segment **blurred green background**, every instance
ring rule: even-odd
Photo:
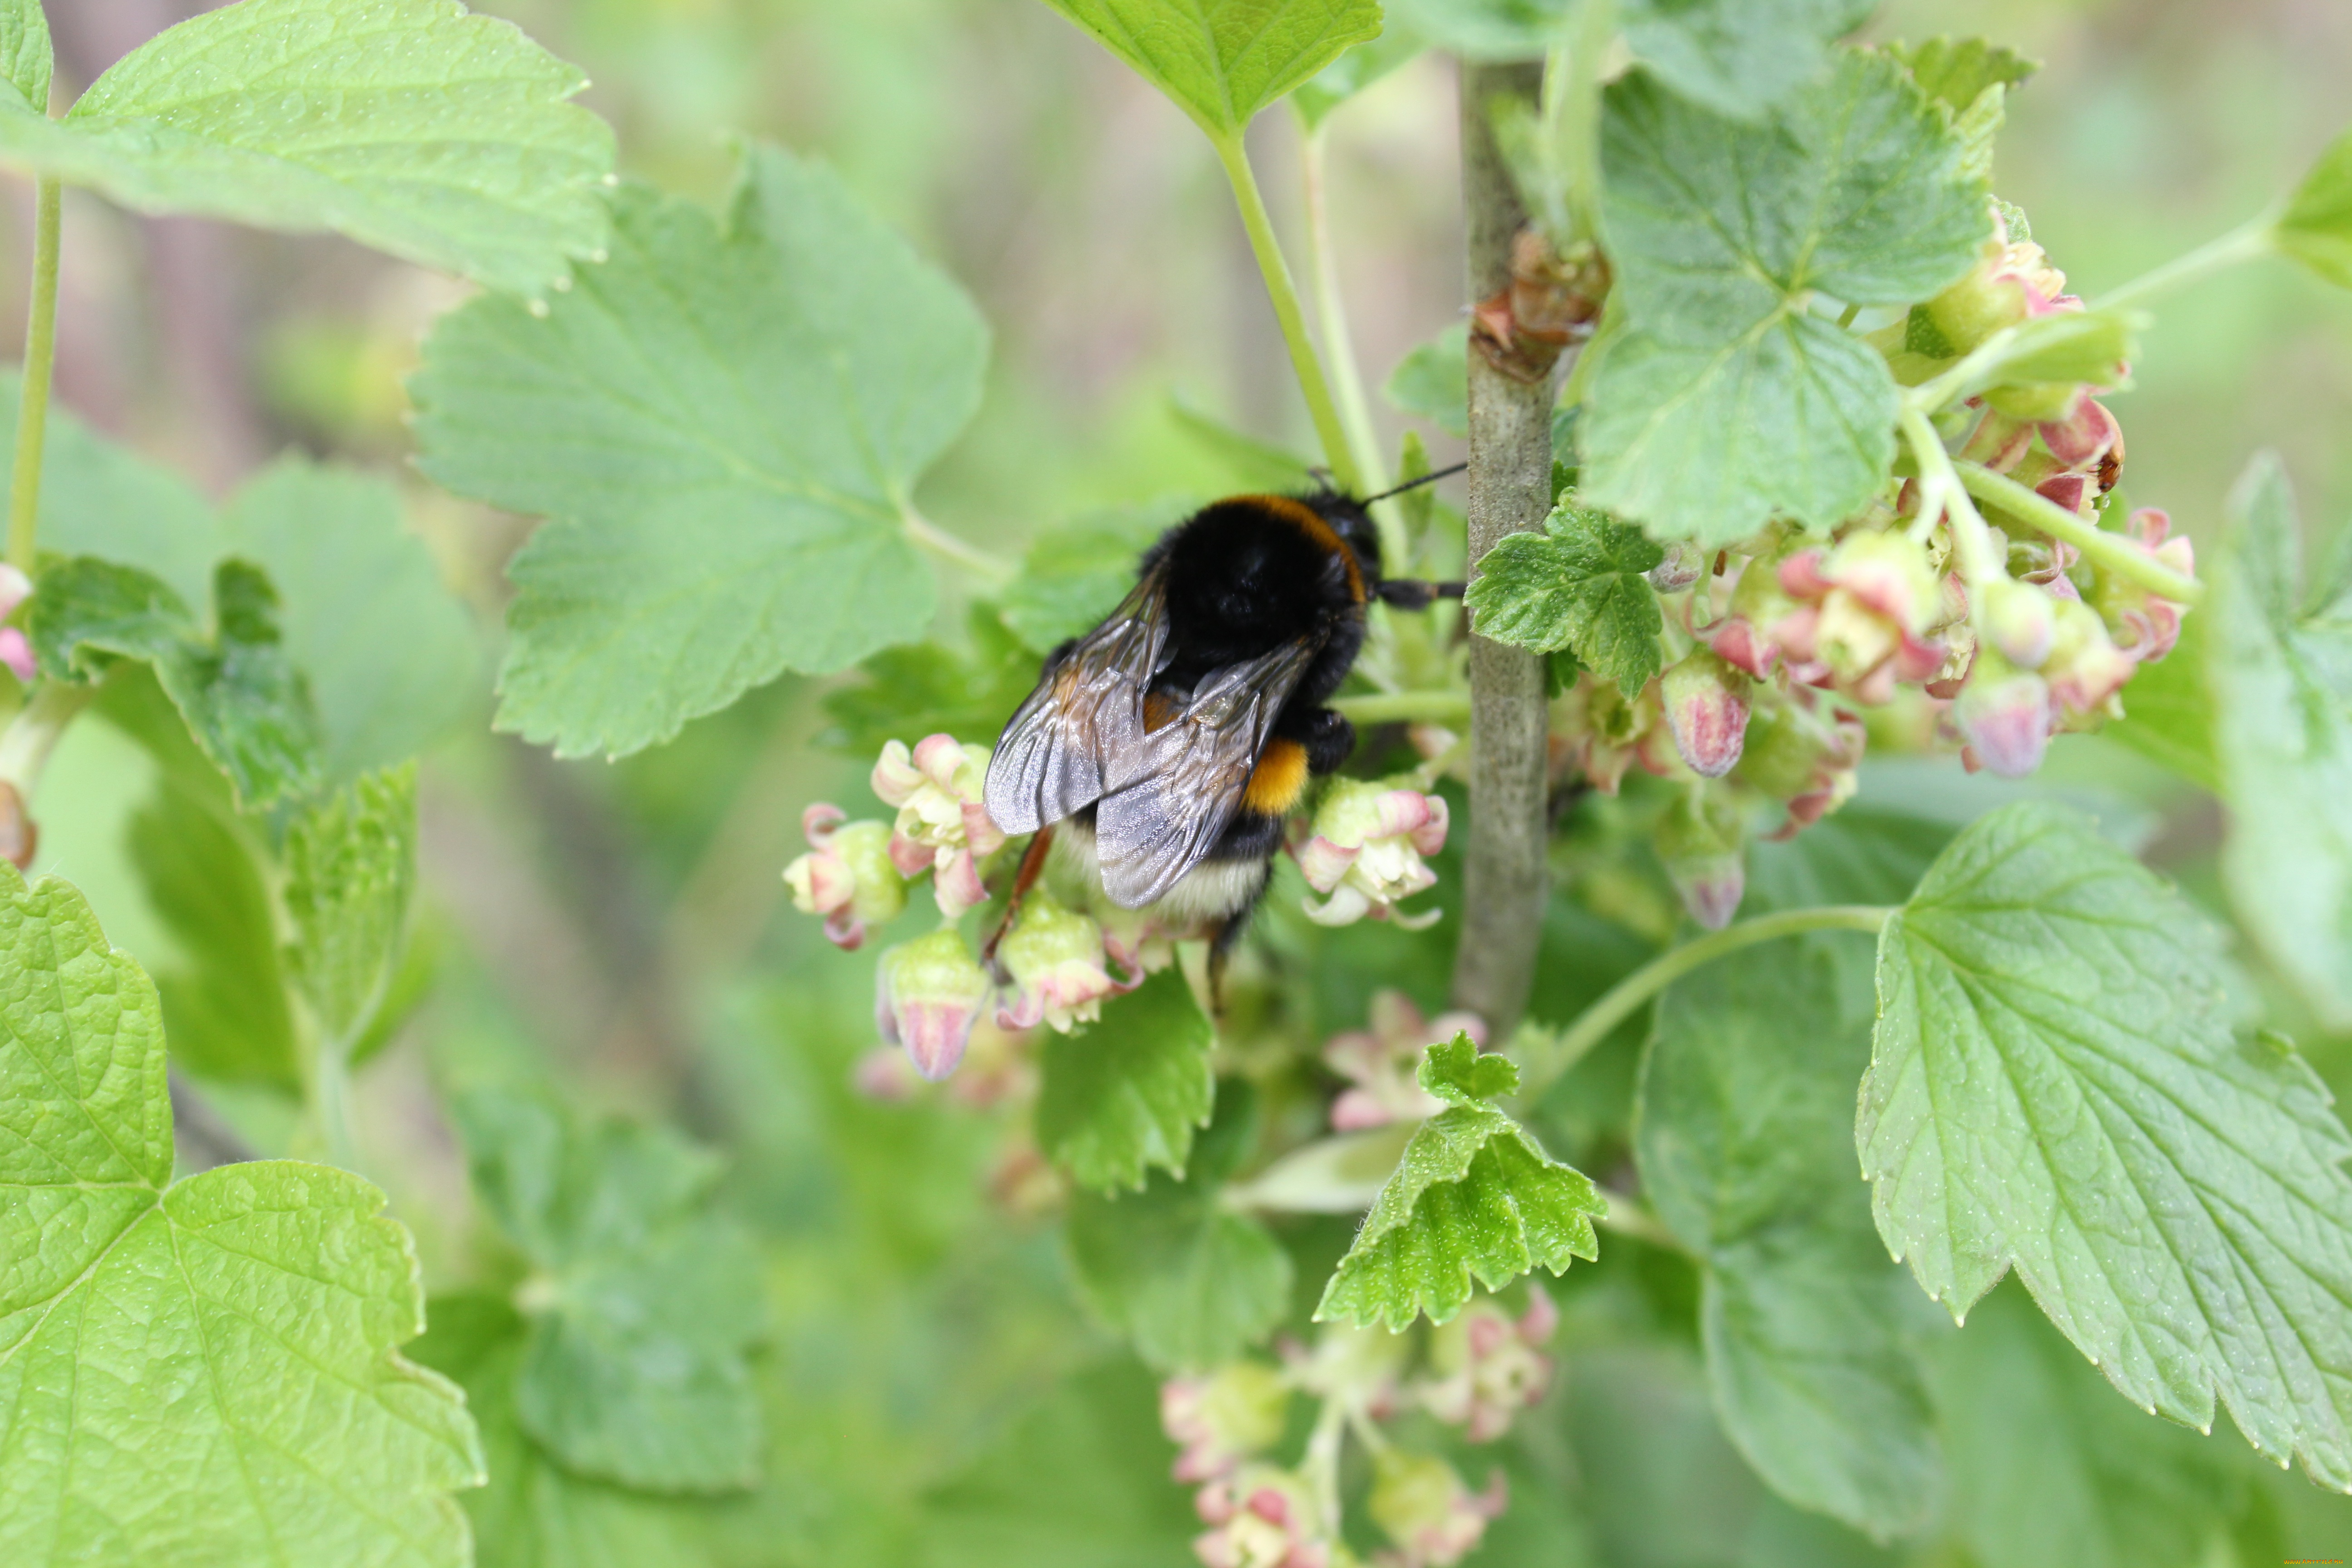
[[[76,414],[219,490],[289,445],[400,477],[415,526],[481,621],[484,657],[475,717],[428,759],[424,785],[424,884],[439,984],[362,1088],[368,1167],[419,1236],[433,1289],[481,1279],[480,1233],[434,1087],[483,1072],[551,1072],[583,1101],[672,1117],[732,1155],[731,1201],[767,1237],[776,1336],[762,1363],[776,1450],[761,1493],[712,1509],[610,1501],[617,1563],[1181,1563],[1190,1511],[1150,1416],[1150,1387],[1076,1306],[1013,1120],[942,1100],[878,1106],[851,1091],[850,1066],[871,1044],[872,952],[840,956],[784,904],[779,875],[812,797],[872,816],[862,761],[821,749],[823,683],[789,679],[627,763],[560,763],[488,731],[503,563],[528,524],[443,497],[408,471],[403,384],[422,333],[461,288],[343,244],[144,219],[69,195],[58,388]],[[741,133],[820,153],[976,297],[996,334],[986,407],[919,499],[943,527],[1011,552],[1040,524],[1096,508],[1213,493],[1230,475],[1174,410],[1187,405],[1304,452],[1307,423],[1225,188],[1207,148],[1177,111],[1034,0],[497,0],[486,5],[589,70],[629,174],[716,202]],[[1996,179],[2080,292],[2092,295],[2245,219],[2282,191],[2352,115],[2352,5],[2336,0],[1896,0],[1867,36],[1986,33],[2048,62],[2013,101]],[[1765,1564],[1884,1561],[1874,1548],[1769,1501],[1717,1435],[1693,1373],[1688,1273],[1666,1256],[1616,1243],[1570,1316],[1571,1385],[1516,1452],[1520,1497],[1477,1563]],[[2130,495],[2209,538],[2231,480],[2258,446],[2284,451],[2316,532],[2352,512],[2352,299],[2272,262],[2161,302],[2134,389],[2110,401],[2128,435]],[[1330,202],[1359,354],[1374,383],[1463,307],[1454,68],[1425,58],[1371,89],[1334,121]],[[2352,1531],[2298,1480],[2271,1489],[2227,1436],[2180,1449],[2110,1396],[2052,1436],[2052,1464],[2169,1463],[2179,1486],[2234,1499],[2229,1539],[2150,1542],[2146,1562],[2352,1555]],[[123,860],[122,825],[149,785],[142,753],[99,725],[73,731],[44,791],[44,865],[86,887],[116,942],[161,969],[173,951]],[[2163,863],[2200,889],[2219,818],[2109,743],[2063,742],[2055,774],[2147,810]],[[170,0],[52,0],[63,78],[79,83],[194,5]],[[1949,1563],[2104,1563],[2109,1539],[2059,1502],[2046,1521],[1950,1548]],[[1252,138],[1279,220],[1297,209],[1297,136],[1277,112]],[[31,195],[9,185],[0,289],[21,298]],[[223,1093],[223,1107],[262,1145],[285,1137],[289,1115],[259,1098]],[[1595,1105],[1622,1097],[1632,1058],[1622,1047],[1580,1073]],[[1984,1309],[1992,1333],[2047,1334],[2005,1294]],[[959,637],[962,608],[950,594],[940,634]],[[2341,1087],[2346,1053],[2314,1043]]]

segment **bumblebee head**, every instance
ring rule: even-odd
[[[1364,504],[1336,490],[1327,489],[1319,493],[1298,498],[1320,516],[1353,556],[1368,595],[1377,595],[1381,582],[1381,555],[1378,531]]]

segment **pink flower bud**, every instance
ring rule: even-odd
[[[1173,1378],[1161,1385],[1160,1409],[1163,1430],[1182,1450],[1173,1467],[1173,1479],[1196,1485],[1233,1474],[1246,1458],[1272,1446],[1282,1436],[1291,1390],[1277,1369],[1255,1362],[1241,1361],[1226,1364],[1211,1375]]]
[[[877,821],[845,823],[840,807],[817,802],[803,812],[803,834],[812,849],[785,867],[783,876],[799,910],[825,917],[825,936],[845,951],[861,945],[867,924],[893,920],[905,907],[905,884],[889,854],[890,831]]]
[[[1517,1413],[1540,1400],[1549,1385],[1554,1363],[1538,1348],[1550,1337],[1558,1314],[1542,1290],[1537,1289],[1525,1317],[1515,1322],[1492,1298],[1473,1301],[1454,1320],[1432,1331],[1428,1376],[1413,1385],[1412,1393],[1423,1408],[1441,1422],[1461,1426],[1471,1442],[1490,1442],[1505,1434]]]
[[[1694,793],[1683,796],[1661,814],[1654,829],[1654,847],[1691,917],[1706,930],[1721,930],[1735,914],[1744,894],[1744,861],[1739,818],[1727,805],[1713,803]]]
[[[1965,354],[2007,326],[2067,308],[2064,274],[2050,266],[2042,247],[2031,241],[2010,242],[2002,236],[1990,243],[1975,270],[1928,302],[1927,313],[1953,355]]]
[[[2034,424],[1988,407],[1958,455],[1964,460],[1978,462],[1996,472],[2007,473],[2015,468],[2030,448],[2035,433]]]
[[[2094,398],[2083,397],[2065,420],[2040,424],[2038,428],[2044,445],[2058,461],[2070,469],[2095,470],[2100,460],[2119,444],[2122,432],[2110,413]]]
[[[2061,473],[2044,479],[2035,486],[2036,492],[2068,511],[2081,516],[2084,513],[2086,502],[2095,493],[2090,477],[2078,473]]]
[[[2056,621],[2056,602],[2041,587],[2003,579],[1988,585],[1984,599],[1981,623],[1985,633],[2011,663],[2026,669],[2039,669],[2050,654]]]
[[[1706,574],[1707,553],[1696,545],[1685,542],[1675,542],[1665,546],[1664,561],[1646,574],[1654,590],[1664,595],[1687,591]]]
[[[877,1024],[885,1041],[903,1046],[919,1074],[935,1082],[952,1072],[962,1056],[973,1027],[994,989],[989,976],[972,956],[961,935],[950,927],[886,952],[877,966]]]
[[[1665,671],[1662,679],[1661,697],[1681,759],[1693,770],[1705,778],[1720,778],[1738,762],[1749,715],[1748,680],[1719,655],[1699,647]]]
[[[1435,910],[1412,919],[1393,914],[1395,903],[1434,884],[1437,879],[1423,859],[1442,850],[1448,830],[1448,808],[1443,797],[1375,783],[1341,779],[1331,784],[1316,814],[1311,836],[1297,856],[1307,883],[1318,893],[1328,895],[1321,904],[1308,899],[1304,906],[1309,919],[1325,925],[1346,925],[1369,914],[1377,919],[1394,918],[1408,930],[1421,929],[1437,917]]]
[[[14,674],[20,684],[29,686],[37,676],[37,661],[26,634],[19,628],[13,626],[0,626],[0,659]]]
[[[1024,1029],[1043,1023],[1060,1033],[1068,1033],[1077,1023],[1097,1021],[1102,999],[1118,989],[1108,973],[1100,926],[1089,917],[1067,910],[1041,887],[1028,893],[1013,925],[999,944],[998,958],[1013,984],[998,1015],[1001,1026]]]
[[[2138,663],[2164,658],[2178,641],[2184,607],[2114,573],[2102,570],[2094,591],[2094,602],[2123,651]],[[2160,509],[2144,508],[2132,513],[2126,531],[2141,552],[2188,577],[2195,574],[2194,546],[2189,539],[2169,537],[2169,516]]]
[[[1330,1542],[1310,1489],[1297,1474],[1260,1466],[1206,1487],[1195,1503],[1203,1520],[1216,1527],[1194,1539],[1193,1549],[1204,1568],[1328,1568],[1332,1561]]]
[[[2079,720],[2101,712],[2129,679],[2137,665],[2136,658],[2116,647],[2097,612],[2079,601],[2060,604],[2052,653],[2042,671],[2053,700],[2065,715]]]
[[[2046,750],[2053,717],[2050,689],[2041,675],[2017,668],[1995,648],[1981,645],[1968,683],[1957,700],[1952,713],[1968,742],[1969,761],[2003,777],[2025,778],[2037,769]]]
[[[1452,1568],[1476,1548],[1489,1522],[1506,1510],[1508,1496],[1501,1471],[1495,1472],[1485,1493],[1473,1494],[1454,1469],[1441,1458],[1391,1447],[1374,1456],[1374,1483],[1367,1510],[1397,1548],[1392,1568]]]
[[[1401,992],[1386,989],[1375,993],[1370,1006],[1369,1030],[1334,1035],[1324,1047],[1322,1059],[1330,1069],[1350,1083],[1333,1102],[1329,1121],[1335,1131],[1355,1131],[1402,1121],[1420,1121],[1443,1110],[1443,1103],[1419,1086],[1417,1068],[1426,1047],[1465,1033],[1483,1047],[1487,1037],[1485,1024],[1476,1015],[1457,1010],[1426,1022],[1418,1008]]]

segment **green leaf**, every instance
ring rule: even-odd
[[[179,596],[157,578],[138,570],[80,556],[45,568],[26,619],[26,629],[45,674],[62,679],[97,680],[123,658],[148,663],[203,751],[228,777],[241,809],[257,809],[315,789],[322,773],[317,721],[306,681],[288,659],[280,640],[276,593],[261,572],[243,561],[224,561],[215,572],[213,631],[200,632]]]
[[[403,528],[397,488],[380,479],[288,457],[270,467],[234,496],[222,521],[229,549],[264,567],[283,598],[285,649],[309,682],[321,722],[327,782],[340,784],[413,757],[469,712],[482,683],[482,659],[466,611],[442,583],[425,543]]]
[[[1040,1147],[1082,1187],[1098,1191],[1141,1188],[1152,1166],[1183,1173],[1196,1129],[1209,1123],[1216,1090],[1209,1062],[1215,1031],[1178,968],[1171,965],[1126,995],[1106,1001],[1099,1022],[1049,1036],[1044,1047],[1042,1084],[1035,1111],[1035,1132]]]
[[[1897,42],[1885,46],[1886,52],[1903,64],[1924,93],[1958,115],[1969,110],[1989,88],[2021,86],[2040,70],[2042,63],[1979,37],[1957,40],[1939,36],[1916,44]]]
[[[1591,1219],[1607,1209],[1588,1178],[1547,1155],[1531,1134],[1484,1099],[1517,1090],[1517,1068],[1500,1055],[1482,1058],[1465,1035],[1430,1047],[1419,1072],[1422,1087],[1451,1103],[1419,1127],[1323,1293],[1315,1320],[1384,1325],[1400,1332],[1424,1312],[1434,1322],[1446,1322],[1471,1298],[1473,1279],[1492,1291],[1539,1266],[1559,1276],[1576,1257],[1591,1261],[1598,1254]]]
[[[9,1503],[0,1510],[0,1562],[155,1562],[201,1568],[302,1562],[455,1568],[467,1560],[465,1524],[447,1491],[482,1480],[476,1435],[455,1388],[394,1352],[425,1326],[414,1247],[373,1186],[340,1170],[282,1161],[226,1165],[172,1185],[173,1132],[156,992],[129,956],[111,950],[79,893],[52,878],[28,888],[11,867],[0,879],[0,1465]]]
[[[610,262],[587,269],[541,319],[513,300],[482,299],[441,321],[413,386],[425,471],[451,490],[551,520],[517,555],[499,724],[567,754],[634,752],[787,669],[828,673],[919,634],[930,620],[936,590],[900,520],[913,480],[964,426],[978,404],[987,331],[967,297],[857,202],[835,174],[771,148],[753,149],[724,227],[699,208],[632,186],[620,193]]]
[[[284,841],[285,903],[292,929],[288,964],[324,1033],[321,1048],[347,1058],[378,1016],[399,969],[415,875],[417,823],[414,763],[360,778],[358,782],[303,809],[289,828]]]
[[[1390,17],[1436,47],[1471,59],[1534,59],[1562,40],[1567,24],[1574,9],[1573,0],[1386,0]]]
[[[2032,1308],[2021,1290],[1998,1289],[1973,1310],[1965,1331],[1947,1336],[1937,1347],[1935,1387],[1950,1479],[1948,1515],[1979,1568],[2043,1568],[2061,1563],[2088,1568],[2188,1568],[2209,1562],[2213,1535],[2236,1510],[2245,1481],[2220,1446],[2189,1431],[2147,1419],[2114,1399],[2092,1368]]]
[[[1881,935],[1878,1023],[1856,1133],[1881,1237],[1957,1318],[2012,1266],[2053,1321],[2134,1404],[2198,1427],[2210,1426],[2216,1393],[2258,1451],[2301,1458],[2309,1473],[2341,1490],[2352,1482],[2352,1186],[2340,1164],[2352,1148],[2318,1079],[2290,1051],[2231,1037],[2218,935],[2181,898],[2069,811],[2042,802],[1998,809],[1958,837]]]
[[[746,1234],[708,1206],[717,1163],[665,1131],[612,1119],[583,1127],[546,1097],[488,1087],[459,1095],[452,1110],[467,1148],[477,1194],[539,1271],[520,1296],[533,1320],[515,1388],[516,1412],[529,1435],[574,1473],[653,1491],[718,1491],[755,1482],[762,1438],[745,1355],[764,1327],[758,1258]]]
[[[293,231],[330,229],[404,258],[537,297],[562,283],[568,260],[598,251],[608,231],[600,186],[614,164],[613,133],[599,119],[569,102],[587,79],[501,20],[470,16],[454,0],[243,0],[170,28],[105,71],[60,122],[46,119],[46,102],[0,100],[0,163],[99,190],[140,211],[188,213]]]
[[[1258,111],[1312,79],[1350,47],[1377,37],[1382,26],[1380,0],[1046,0],[1054,7],[1166,96],[1220,143],[1236,140]]]
[[[1874,8],[1873,0],[1628,0],[1622,12],[1626,40],[1635,55],[1681,97],[1733,118],[1753,120],[1825,73],[1831,41],[1860,26]]]
[[[46,114],[48,110],[54,59],[51,39],[41,0],[6,0],[0,4],[0,80],[15,89],[32,111]]]
[[[1831,1515],[1882,1539],[1918,1529],[1935,1502],[1940,1468],[1912,1315],[1923,1305],[1875,1236],[1864,1194],[1855,1182],[1851,1134],[1854,1083],[1868,1062],[1874,1011],[1870,942],[1859,932],[1823,932],[1744,951],[1703,967],[1664,993],[1643,1065],[1634,1152],[1659,1217],[1706,1264],[1700,1327],[1724,1428],[1761,1477],[1792,1504]],[[1906,898],[1949,834],[1937,825],[1851,807],[1787,843],[1755,846],[1747,906],[1757,914],[1827,903],[1895,903]]]
[[[2347,132],[2328,145],[2294,194],[2273,232],[2281,249],[2330,282],[2352,289],[2352,132]]]
[[[1353,46],[1292,93],[1291,100],[1305,125],[1311,132],[1348,100],[1420,56],[1427,47],[1423,40],[1391,19],[1375,39]]]
[[[194,747],[168,700],[151,679],[132,684],[119,679],[109,687],[109,709],[117,714],[132,703],[147,710],[141,730],[160,740],[155,794],[131,816],[127,831],[128,846],[149,906],[178,950],[177,960],[155,972],[173,1056],[205,1079],[268,1084],[291,1096],[300,1093],[301,1072],[268,869],[252,826],[239,816],[225,778]]]
[[[1466,438],[1468,431],[1467,406],[1467,323],[1456,323],[1411,352],[1393,370],[1381,390],[1390,403],[1403,412],[1426,418],[1451,436]]]
[[[1289,1256],[1260,1223],[1245,1215],[1226,1212],[1218,1202],[1223,1184],[1250,1152],[1257,1131],[1256,1100],[1246,1080],[1234,1079],[1218,1086],[1215,1121],[1198,1136],[1183,1178],[1154,1172],[1140,1194],[1102,1195],[1080,1189],[1070,1201],[1066,1245],[1080,1285],[1105,1324],[1131,1341],[1143,1361],[1163,1371],[1206,1371],[1238,1355],[1278,1324],[1288,1307],[1292,1271]]]
[[[1040,655],[1096,626],[1136,584],[1139,556],[1190,508],[1178,501],[1160,501],[1091,513],[1041,532],[1025,553],[1022,574],[1003,595],[1000,608],[1003,622],[1030,649]]]
[[[1931,294],[1968,270],[1988,232],[1982,189],[1959,174],[1960,144],[1893,60],[1859,52],[1843,57],[1828,80],[1798,91],[1763,132],[1679,100],[1642,72],[1612,85],[1604,101],[1605,228],[1616,279],[1612,310],[1622,325],[1602,334],[1580,431],[1582,500],[1643,525],[1654,537],[1725,544],[1749,535],[1777,513],[1826,530],[1877,492],[1894,454],[1895,384],[1878,353],[1808,309],[1817,291],[1853,303],[1905,303]]]
[[[2216,738],[2220,718],[2208,679],[2208,640],[2217,610],[2210,605],[2184,618],[2176,647],[2163,659],[2141,665],[2132,677],[2124,719],[2108,723],[2101,733],[2148,757],[2197,785],[2219,795],[2223,787],[2223,772]]]
[[[1171,392],[1167,400],[1168,417],[1222,470],[1223,489],[1288,492],[1308,482],[1316,462],[1287,448],[1244,433],[1180,392]]]
[[[152,573],[186,601],[200,601],[209,590],[213,565],[222,548],[211,506],[182,476],[97,436],[53,402],[47,416],[38,521],[38,540],[44,552],[91,556]],[[0,426],[13,451],[21,393],[21,367],[0,363]]]
[[[411,1357],[461,1384],[480,1432],[489,1484],[462,1496],[472,1528],[477,1568],[706,1568],[710,1560],[696,1535],[707,1504],[655,1496],[587,1479],[571,1473],[531,1439],[517,1414],[517,1388],[529,1326],[508,1302],[479,1294],[436,1297],[430,1302],[431,1331],[410,1347]]]
[[[1645,574],[1662,563],[1664,552],[1638,529],[1565,500],[1547,517],[1545,534],[1514,533],[1498,542],[1481,561],[1465,599],[1481,636],[1542,653],[1570,648],[1582,667],[1616,680],[1625,695],[1636,695],[1662,668],[1663,613]]]
[[[832,723],[819,737],[820,744],[870,763],[886,741],[895,738],[910,743],[929,734],[944,731],[975,744],[990,744],[1038,680],[1041,652],[1024,644],[992,609],[976,604],[968,617],[970,648],[959,649],[930,642],[882,651],[862,662],[857,681],[825,693],[822,705]]]
[[[2239,919],[2314,1010],[2334,1028],[2352,1027],[2352,616],[2339,606],[2303,616],[2299,532],[2294,500],[2284,467],[2274,454],[2256,458],[2231,497],[2231,525],[2213,571],[2211,598],[2184,626],[2210,617],[2208,669],[2211,691],[2211,745],[2231,816],[2221,859],[2224,880]]]
[[[1187,1548],[1202,1526],[1184,1491],[1168,1479],[1171,1447],[1158,1426],[1156,1385],[1133,1362],[1123,1362],[1067,1377],[964,1471],[922,1499],[922,1568],[1183,1568],[1194,1560]]]

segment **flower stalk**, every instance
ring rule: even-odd
[[[2182,605],[2195,605],[2205,597],[2205,584],[2161,563],[2122,535],[2107,531],[2021,484],[1975,462],[1956,464],[1957,479],[1973,496],[2005,511],[2051,537],[2071,545],[2101,569]]]
[[[45,178],[37,181],[35,254],[5,561],[29,575],[36,564],[38,510],[47,416],[54,364],[61,231],[61,187],[58,179]]]

